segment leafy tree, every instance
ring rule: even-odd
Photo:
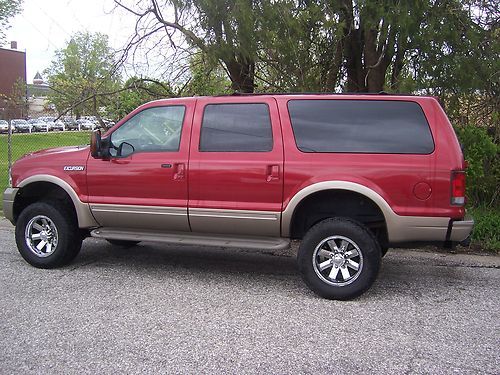
[[[251,93],[259,84],[259,91],[347,91],[351,92],[414,91],[431,88],[432,94],[448,93],[450,87],[468,90],[483,89],[486,82],[499,81],[494,76],[498,77],[498,9],[496,0],[432,0],[418,1],[402,0],[395,2],[391,0],[202,0],[145,0],[133,2],[129,7],[126,0],[114,0],[118,5],[137,16],[136,32],[129,46],[136,46],[147,39],[166,34],[171,45],[182,50],[175,42],[178,31],[190,47],[201,51],[224,67],[234,90]],[[473,76],[466,71],[470,66],[480,65],[481,73]]]
[[[114,94],[111,94],[110,102],[106,108],[108,116],[116,120],[118,120],[122,118],[139,106],[150,101],[169,97],[176,96],[169,84],[145,78],[132,77],[125,82],[123,86],[118,89]]]
[[[17,14],[21,12],[23,0],[0,0],[0,44],[5,43],[5,33],[9,26],[8,24],[8,20],[13,17]]]
[[[488,135],[486,129],[475,126],[467,125],[456,129],[459,138],[464,151],[464,155],[469,164],[467,171],[467,175],[469,182],[467,185],[467,194],[470,206],[478,206],[482,205],[494,207],[499,207],[500,197],[500,145],[494,143],[492,137]]]
[[[230,93],[231,82],[227,78],[223,69],[219,66],[217,61],[201,52],[192,57],[189,65],[190,77],[183,87],[178,87],[178,93],[183,96],[208,95],[206,96]]]
[[[94,34],[86,33],[76,33],[65,48],[56,52],[56,56],[47,72],[49,84],[51,91],[49,95],[49,101],[53,103],[60,113],[72,110],[78,118],[83,114],[91,114],[100,118],[99,109],[109,104],[110,96],[117,88],[119,84],[119,79],[114,61],[114,53],[108,44],[108,36],[98,33]]]
[[[500,21],[500,9],[496,1],[463,1],[458,9],[448,5],[447,12],[454,12],[455,18],[450,17],[441,27],[436,22],[432,23],[434,29],[429,28],[427,39],[430,39],[430,34],[435,35],[431,43],[422,43],[420,50],[412,62],[419,68],[416,72],[414,80],[418,88],[422,89],[425,93],[439,96],[446,107],[447,112],[455,124],[466,125],[473,123],[484,126],[496,127],[498,141],[500,100]]]
[[[414,1],[404,0],[396,2],[385,0],[356,1],[352,0],[318,0],[298,1],[287,0],[278,2],[263,2],[263,31],[260,43],[257,76],[267,82],[269,87],[295,91],[335,91],[362,92],[430,90],[432,94],[447,92],[446,87],[458,90],[476,90],[492,82],[491,75],[498,71],[498,25],[498,10],[494,10],[493,1],[480,2],[448,0]],[[471,75],[467,70],[476,65],[481,74]]]
[[[342,29],[337,18],[333,15],[331,6],[324,1],[296,1],[287,0],[278,2],[268,1],[262,1],[262,30],[260,36],[256,77],[260,84],[259,90],[268,91],[290,91],[294,92],[309,91],[333,91],[337,89],[342,74],[343,53],[340,39],[342,35]]]
[[[212,57],[222,65],[231,81],[232,90],[243,92],[253,92],[255,87],[254,75],[258,44],[258,34],[260,18],[259,2],[251,0],[219,0],[215,1],[199,0],[184,1],[180,0],[167,0],[160,4],[158,0],[146,0],[134,2],[132,6],[128,6],[125,0],[115,0],[116,5],[137,16],[135,32],[125,52],[129,52],[131,48],[135,48],[144,41],[160,33],[166,33],[171,44],[176,48],[174,33],[180,31],[185,41],[194,51],[200,51]],[[173,13],[171,21],[164,15]]]

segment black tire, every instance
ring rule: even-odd
[[[21,213],[16,223],[15,234],[17,246],[22,257],[31,265],[38,268],[55,268],[63,266],[70,263],[78,254],[81,248],[82,242],[82,237],[78,227],[76,218],[69,208],[65,207],[61,202],[55,201],[41,202],[34,203],[26,207]],[[29,238],[33,235],[43,235],[47,238],[46,245],[39,250],[37,247],[44,240],[32,239],[25,238],[30,233]],[[51,232],[56,232],[56,243],[52,234],[48,238],[46,228]],[[37,229],[41,227],[42,223],[44,231]],[[47,243],[51,243],[50,250]],[[48,223],[46,227],[44,223]]]
[[[119,240],[111,239],[107,239],[106,241],[111,244],[115,246],[126,247],[131,247],[137,245],[140,241]]]
[[[387,253],[389,249],[389,247],[385,246],[381,246],[381,257],[384,257]]]
[[[300,245],[297,258],[299,269],[305,282],[309,288],[317,294],[326,299],[347,300],[356,298],[369,289],[377,277],[381,262],[381,251],[379,243],[371,231],[362,224],[347,218],[331,218],[322,221],[311,228],[304,237]]]

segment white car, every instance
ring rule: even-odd
[[[12,120],[11,121],[11,125],[13,129],[15,129],[16,132],[30,132],[31,134],[32,129],[32,125],[27,122],[26,120],[22,119],[14,119]]]
[[[80,130],[91,130],[93,131],[96,127],[95,123],[85,119],[79,119],[77,121]]]
[[[28,121],[32,126],[33,129],[32,130],[40,132],[48,132],[49,130],[49,125],[45,122],[39,119],[32,119]]]
[[[54,120],[52,123],[52,130],[57,130],[64,131],[65,129],[65,125],[63,121],[59,119],[58,120]]]
[[[0,120],[0,133],[7,133],[8,131],[9,125],[7,121],[5,120]]]

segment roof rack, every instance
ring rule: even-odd
[[[354,95],[360,95],[375,96],[379,95],[398,96],[415,96],[414,94],[402,93],[389,93],[385,91],[381,91],[377,93],[350,92],[348,93],[324,92],[285,92],[271,93],[273,92],[267,93],[246,93],[236,92],[229,94],[225,94],[215,95],[216,97],[237,96],[262,96],[267,95],[271,96],[276,95],[337,95],[343,95],[347,96]]]

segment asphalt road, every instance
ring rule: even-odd
[[[115,248],[103,241],[87,239],[76,262],[68,267],[56,270],[38,270],[25,263],[16,251],[12,227],[4,219],[0,222],[0,374],[136,373],[206,373],[225,374],[254,373],[266,374],[327,373],[467,373],[500,374],[500,257],[445,254],[400,250],[391,250],[384,260],[380,275],[372,289],[357,300],[346,302],[329,301],[318,298],[305,287],[296,269],[293,252],[276,254],[238,250],[164,246],[146,243],[127,249]]]

